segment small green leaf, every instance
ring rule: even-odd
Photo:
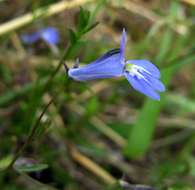
[[[21,166],[17,168],[14,168],[19,172],[27,172],[25,173],[31,172],[35,172],[43,170],[49,167],[48,166],[47,164],[37,164],[35,165],[29,165]]]
[[[8,166],[11,162],[13,158],[11,155],[9,155],[5,157],[0,160],[0,170],[2,170],[8,167]]]
[[[84,17],[86,25],[88,24],[90,16],[90,13],[87,9],[86,11],[85,9],[84,14],[85,12]]]
[[[75,32],[71,29],[68,29],[69,33],[70,41],[72,45],[76,43],[77,41],[77,36]]]
[[[79,33],[83,33],[81,32],[85,30],[84,29],[87,27],[89,20],[90,16],[90,12],[86,10],[85,10],[81,7],[80,9],[78,21],[77,28],[77,30]]]
[[[92,24],[85,29],[84,32],[85,33],[89,32],[91,30],[96,27],[99,23],[100,22],[96,22]]]
[[[47,164],[43,164],[37,163],[33,160],[28,158],[21,158],[17,160],[14,165],[14,169],[19,172],[27,172],[25,173],[33,172],[37,172],[45,169],[49,167],[48,166]]]
[[[171,13],[169,13],[172,18],[177,18],[179,13],[181,12],[180,9],[181,9],[180,4],[180,3],[176,1],[172,1],[174,2],[171,2],[170,10],[168,11]]]

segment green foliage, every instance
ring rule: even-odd
[[[96,27],[98,23],[97,22],[93,23],[90,23],[90,20],[91,14],[88,10],[84,10],[81,6],[78,18],[78,20],[76,28],[76,32],[75,32],[71,29],[69,29],[69,33],[71,42],[73,44],[77,42],[81,36],[82,35],[83,35],[91,30]]]
[[[86,106],[86,113],[88,116],[92,116],[96,114],[98,112],[98,108],[100,107],[99,101],[98,101],[97,97],[94,97],[90,99]]]
[[[72,45],[76,43],[77,39],[77,37],[75,33],[72,29],[69,29],[69,33],[70,41]]]
[[[157,122],[161,108],[165,104],[165,100],[166,94],[161,96],[161,102],[157,102],[150,100],[146,100],[138,116],[137,120],[135,124],[131,129],[129,135],[127,148],[126,146],[125,150],[125,154],[129,157],[135,158],[143,155],[148,149],[151,143],[155,129],[157,126]],[[175,41],[175,34],[171,28],[168,28],[164,33],[158,50],[158,54],[156,55],[155,62],[164,69],[162,71],[162,80],[168,89],[173,75],[180,69],[184,67],[189,64],[193,64],[195,60],[193,59],[195,58],[193,54],[187,54],[182,57],[180,55],[181,51],[185,48],[186,44],[186,36],[178,36]],[[170,8],[170,17],[176,17],[178,10],[179,12],[179,7],[178,3],[174,2]],[[152,38],[147,38],[149,39],[145,43],[149,43]]]
[[[9,5],[3,1],[1,3],[6,9],[0,13],[2,22],[9,19],[14,19],[13,15],[20,15],[44,7],[38,17],[34,15],[34,22],[5,36],[1,36],[0,55],[0,174],[0,187],[4,190],[65,189],[78,190],[93,189],[118,190],[129,189],[134,190],[151,188],[162,190],[189,190],[194,189],[195,164],[194,151],[195,140],[194,125],[195,99],[194,86],[195,82],[194,71],[195,56],[194,51],[194,29],[193,21],[195,17],[194,7],[177,1],[159,1],[159,6],[152,0],[145,6],[142,1],[136,2],[136,7],[139,11],[127,5],[125,1],[117,3],[104,0],[87,3],[81,7],[74,7],[47,19],[43,17],[47,13],[49,5],[61,2],[52,0],[37,2],[28,1],[24,2],[16,0],[16,3]],[[102,53],[119,46],[119,35],[124,26],[127,31],[128,40],[126,53],[129,59],[148,59],[158,66],[162,74],[162,79],[168,90],[162,94],[160,102],[152,101],[130,88],[129,83],[125,80],[115,80],[110,79],[82,82],[74,81],[68,78],[62,66],[65,62],[68,67],[72,67],[76,58],[80,57],[81,65],[98,58]],[[60,42],[56,48],[56,52],[41,40],[33,45],[24,45],[19,36],[35,29],[51,25],[60,30]],[[17,158],[12,168],[7,169],[16,154]],[[127,181],[127,187],[121,188],[121,180]],[[45,110],[50,99],[52,104]],[[41,120],[39,115],[45,111]],[[93,33],[88,35],[91,29]],[[113,177],[112,181],[108,176]],[[78,152],[74,152],[75,148]]]
[[[85,10],[81,7],[80,9],[78,21],[77,28],[78,33],[83,33],[83,32],[88,25],[90,16],[90,12],[87,10]]]
[[[25,164],[27,165],[22,165],[15,167],[15,170],[19,172],[26,173],[37,172],[45,169],[49,167],[48,166],[47,164]]]

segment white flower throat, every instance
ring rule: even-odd
[[[129,63],[127,63],[125,67],[125,71],[127,71],[132,77],[136,77],[135,76],[139,79],[142,79],[146,80],[146,79],[143,74],[145,72],[149,74],[151,73],[147,71],[147,70],[140,66]]]

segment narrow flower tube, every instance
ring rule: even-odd
[[[101,57],[95,61],[87,65],[82,67],[69,69],[68,73],[69,77],[70,77],[76,80],[81,81],[92,80],[97,79],[117,77],[122,76],[124,66],[121,64],[120,59],[120,51],[119,49],[115,49],[108,52]]]

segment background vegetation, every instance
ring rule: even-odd
[[[0,36],[1,40],[0,49],[0,186],[2,190],[17,190],[36,189],[45,190],[49,189],[84,190],[120,189],[145,190],[153,189],[186,190],[195,188],[195,159],[194,155],[195,135],[195,74],[195,35],[195,4],[193,0],[185,0],[181,1],[173,0],[98,0],[82,0],[62,1],[48,0],[40,1],[0,0]],[[149,59],[158,66],[162,73],[162,79],[168,89],[162,96],[160,102],[150,100],[132,89],[127,81],[123,79],[116,79],[98,80],[85,83],[77,82],[69,79],[63,66],[65,62],[70,68],[78,57],[83,65],[93,60],[112,48],[118,48],[122,29],[126,27],[128,38],[126,53],[128,59]],[[31,45],[23,43],[21,36],[49,26],[57,28],[60,34],[60,41],[55,48],[41,40]]]

